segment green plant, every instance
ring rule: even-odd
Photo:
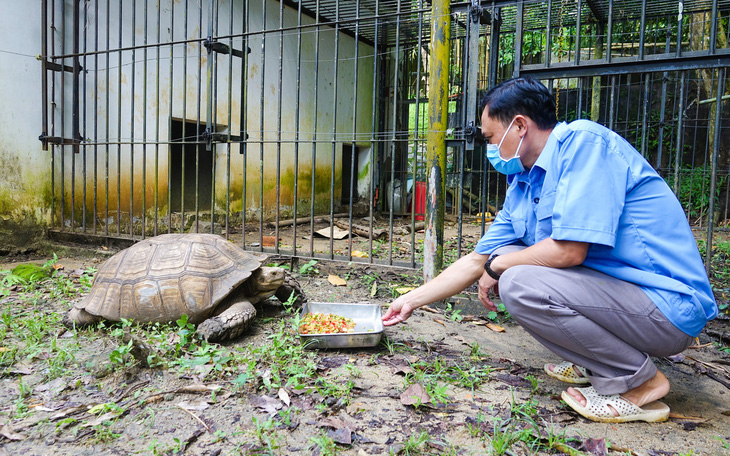
[[[492,311],[488,312],[487,317],[494,322],[499,323],[500,321],[499,314],[503,314],[503,318],[505,321],[511,318],[511,315],[507,312],[505,307],[503,303],[496,303],[497,311]]]
[[[424,453],[423,447],[430,439],[429,433],[426,431],[419,432],[421,433],[411,435],[404,443],[398,454],[402,454],[407,456],[414,455],[420,455]]]
[[[323,456],[334,456],[338,454],[338,449],[337,445],[332,438],[327,435],[324,431],[320,431],[320,433],[316,436],[308,438],[311,443],[310,449],[314,450],[316,449],[319,454]]]
[[[310,275],[315,275],[319,274],[319,270],[315,267],[318,262],[316,262],[318,261],[313,259],[299,267],[299,274],[303,276]]]
[[[531,394],[535,394],[538,392],[539,388],[539,379],[534,376],[530,374],[525,377],[530,383],[531,385]]]
[[[254,425],[254,433],[256,438],[262,447],[269,455],[277,454],[276,451],[281,445],[280,436],[275,433],[275,422],[270,417],[266,420],[260,420],[255,416],[251,418]]]
[[[713,436],[713,438],[719,441],[724,449],[726,450],[730,450],[730,442],[727,437],[724,438],[720,436]]]
[[[445,316],[451,320],[457,322],[461,322],[464,318],[461,314],[462,310],[460,309],[453,309],[453,307],[451,303],[447,303],[447,307],[444,312]]]

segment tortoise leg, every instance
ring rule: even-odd
[[[202,335],[207,341],[214,342],[234,339],[241,335],[249,326],[256,314],[256,310],[249,300],[242,299],[233,303],[225,310],[219,314],[201,322],[197,327],[196,332]]]
[[[293,305],[299,307],[306,301],[306,297],[297,280],[286,270],[284,273],[284,283],[276,290],[275,295],[280,302],[283,303],[287,302],[293,292],[295,295],[295,300],[293,301]]]
[[[103,320],[103,318],[89,313],[83,309],[81,309],[74,307],[66,313],[62,321],[65,326],[72,329],[74,325],[79,326],[87,326],[99,322]]]

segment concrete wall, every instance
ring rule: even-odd
[[[31,237],[38,235],[49,220],[50,194],[50,162],[48,153],[43,151],[38,137],[41,133],[41,64],[35,57],[40,51],[40,2],[14,2],[2,0],[0,4],[0,73],[0,254],[6,245],[25,245]]]

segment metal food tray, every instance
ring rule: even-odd
[[[383,333],[382,315],[380,306],[376,304],[354,303],[332,303],[306,302],[302,308],[301,319],[309,313],[318,313],[333,314],[353,319],[355,323],[354,332],[348,333],[318,334],[298,334],[306,348],[314,348],[318,349],[331,348],[371,347],[378,345]]]

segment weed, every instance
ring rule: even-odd
[[[447,303],[447,307],[444,312],[445,316],[451,320],[457,322],[461,322],[464,318],[461,314],[462,310],[460,309],[453,309],[453,307],[451,303]]]
[[[119,438],[121,434],[114,433],[112,429],[113,422],[106,422],[92,427],[94,434],[90,437],[91,443],[107,443]]]
[[[315,450],[319,454],[323,456],[334,456],[338,454],[338,448],[336,444],[332,438],[327,435],[323,430],[317,436],[308,438],[311,443],[310,449]]]
[[[275,431],[275,422],[270,418],[263,421],[254,416],[252,419],[254,426],[254,433],[256,438],[262,447],[267,450],[268,454],[276,454],[275,450],[276,450],[281,446],[280,437]]]
[[[531,394],[537,394],[537,393],[539,389],[539,379],[534,376],[530,374],[525,377],[530,383],[531,385]]]
[[[299,274],[303,276],[310,275],[315,275],[319,274],[319,270],[315,267],[318,262],[316,262],[318,261],[313,259],[308,262],[302,265],[299,270]]]
[[[507,320],[511,318],[511,315],[507,312],[505,307],[503,303],[497,303],[497,311],[492,311],[488,312],[487,317],[491,320],[496,323],[500,323],[499,313],[503,314],[503,320]]]
[[[388,352],[389,355],[393,355],[398,351],[398,347],[406,348],[405,344],[399,342],[395,342],[386,335],[381,338],[380,344],[384,346]]]
[[[719,441],[724,449],[726,450],[730,450],[730,441],[728,441],[728,437],[722,438],[724,437],[718,436],[713,436],[713,438]]]

